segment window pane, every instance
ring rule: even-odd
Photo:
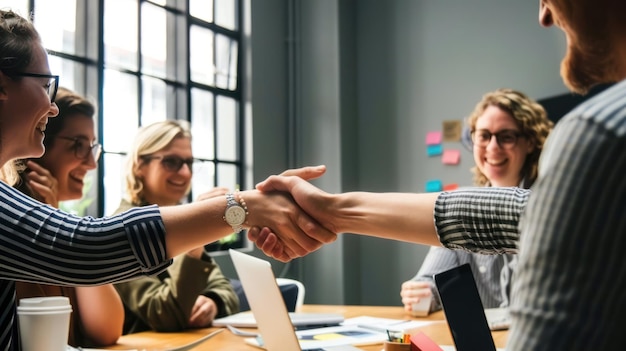
[[[235,0],[215,0],[216,5],[215,8],[215,23],[218,25],[228,29],[234,30],[238,29],[236,19],[238,15],[236,9],[236,4]]]
[[[196,161],[193,166],[192,189],[191,195],[194,200],[200,195],[205,192],[206,192],[215,187],[215,168],[213,162],[205,161]],[[194,154],[195,157],[195,151]]]
[[[155,4],[162,5],[160,6],[165,6],[166,4],[166,0],[148,0],[151,2]]]
[[[59,86],[67,88],[71,90],[76,90],[77,84],[76,77],[84,76],[84,71],[85,69],[84,65],[78,63],[67,59],[63,59],[57,56],[49,55],[49,61],[50,69],[53,74],[59,75]],[[82,75],[78,70],[83,70]]]
[[[148,3],[143,3],[142,8],[141,48],[142,66],[144,73],[162,77],[166,76],[165,62],[167,57],[166,51],[167,45],[166,11],[163,9]]]
[[[212,93],[198,89],[191,89],[191,105],[192,113],[191,117],[192,139],[192,146],[195,158],[212,159],[215,157],[214,144],[214,132],[213,103],[214,99]]]
[[[191,16],[198,18],[207,22],[213,22],[213,0],[190,0],[189,6]]]
[[[190,27],[190,61],[191,81],[213,86],[214,84],[214,76],[215,68],[213,62],[213,46],[214,36],[213,31],[194,25]]]
[[[111,70],[105,70],[103,93],[103,106],[101,107],[103,114],[103,144],[106,152],[126,152],[130,147],[130,143],[134,136],[138,126],[138,93],[137,80],[134,76]]]
[[[217,174],[218,180],[217,186],[222,186],[231,189],[241,188],[241,185],[237,183],[239,181],[237,177],[238,172],[238,168],[234,165],[230,164],[218,164],[218,170]]]
[[[216,135],[218,143],[217,144],[217,154],[219,159],[234,161],[238,160],[238,156],[237,143],[240,137],[238,134],[238,106],[237,101],[227,97],[222,96],[218,96],[216,101],[217,105],[216,113],[217,123],[217,131]]]
[[[46,48],[55,51],[73,54],[83,55],[83,52],[76,52],[76,21],[78,20],[76,14],[76,0],[57,0],[55,1],[37,1],[35,7],[35,15],[34,22]]]
[[[237,86],[237,63],[238,57],[237,42],[223,35],[216,35],[216,86],[225,89],[235,90]]]
[[[124,176],[125,172],[125,164],[126,156],[122,155],[105,153],[103,156],[104,171],[103,184],[105,190],[104,193],[104,215],[110,215],[119,207],[121,198],[123,196],[125,184]]]
[[[114,65],[134,71],[137,70],[138,64],[137,57],[138,53],[137,12],[137,0],[106,0],[104,3],[104,29],[105,61],[106,65]]]
[[[162,80],[143,76],[142,81],[142,106],[141,125],[146,125],[154,122],[166,120],[167,109],[166,84]]]

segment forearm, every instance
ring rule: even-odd
[[[239,312],[239,299],[230,282],[222,273],[219,267],[215,266],[208,279],[207,287],[203,290],[202,294],[217,301],[216,302],[221,309],[218,312],[217,318]]]
[[[76,287],[76,297],[79,305],[80,319],[87,337],[94,342],[96,346],[104,346],[114,344],[122,334],[124,319],[124,311],[121,299],[111,284],[94,287]]]
[[[405,193],[384,193],[350,192],[349,193],[328,195],[331,199],[331,205],[327,213],[329,217],[325,219],[331,222],[338,233],[356,233],[385,238],[436,246],[441,246],[433,221],[434,204],[438,194],[434,193],[419,194]]]

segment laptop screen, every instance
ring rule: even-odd
[[[496,350],[492,336],[486,318],[483,307],[473,275],[469,264],[464,264],[444,272],[433,275],[443,308],[457,351],[472,351],[476,350],[491,351]]]

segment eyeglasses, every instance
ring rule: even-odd
[[[91,155],[96,163],[101,155],[102,148],[101,144],[97,143],[91,143],[84,137],[74,137],[56,136],[56,138],[73,141],[72,147],[74,151],[75,157],[82,160],[86,160]]]
[[[33,73],[19,72],[12,75],[27,77],[42,78],[49,78],[48,83],[44,86],[47,90],[47,92],[50,98],[50,102],[53,103],[55,100],[58,88],[59,82],[59,76],[57,75],[39,74]]]
[[[523,137],[523,134],[517,131],[513,130],[503,130],[496,133],[492,133],[487,130],[482,129],[480,130],[476,130],[471,132],[471,138],[474,145],[481,148],[486,148],[490,142],[493,136],[495,136],[497,144],[504,149],[511,149],[516,146],[518,138]]]
[[[184,159],[177,156],[170,155],[168,156],[143,156],[142,158],[146,160],[146,161],[150,161],[156,159],[160,159],[162,167],[168,171],[173,172],[177,172],[181,169],[183,165],[187,165],[190,172],[194,172],[192,167],[195,159],[191,158]]]

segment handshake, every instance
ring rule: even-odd
[[[256,185],[256,190],[239,192],[238,198],[248,213],[244,226],[249,226],[248,239],[252,241],[267,255],[284,262],[303,256],[320,248],[325,244],[335,241],[337,237],[338,228],[333,222],[331,206],[332,195],[324,192],[307,181],[322,176],[326,170],[326,166],[311,166],[287,170],[280,174],[271,176],[262,182]]]
[[[242,191],[238,194],[241,204],[247,208],[245,221],[242,225],[249,228],[248,238],[267,255],[284,262],[303,256],[318,249],[325,244],[335,241],[339,233],[349,233],[366,235],[433,246],[442,246],[435,228],[433,217],[435,205],[439,193],[396,193],[352,192],[329,194],[307,182],[321,176],[327,171],[325,165],[288,170],[279,175],[272,175],[257,185],[255,190]]]

